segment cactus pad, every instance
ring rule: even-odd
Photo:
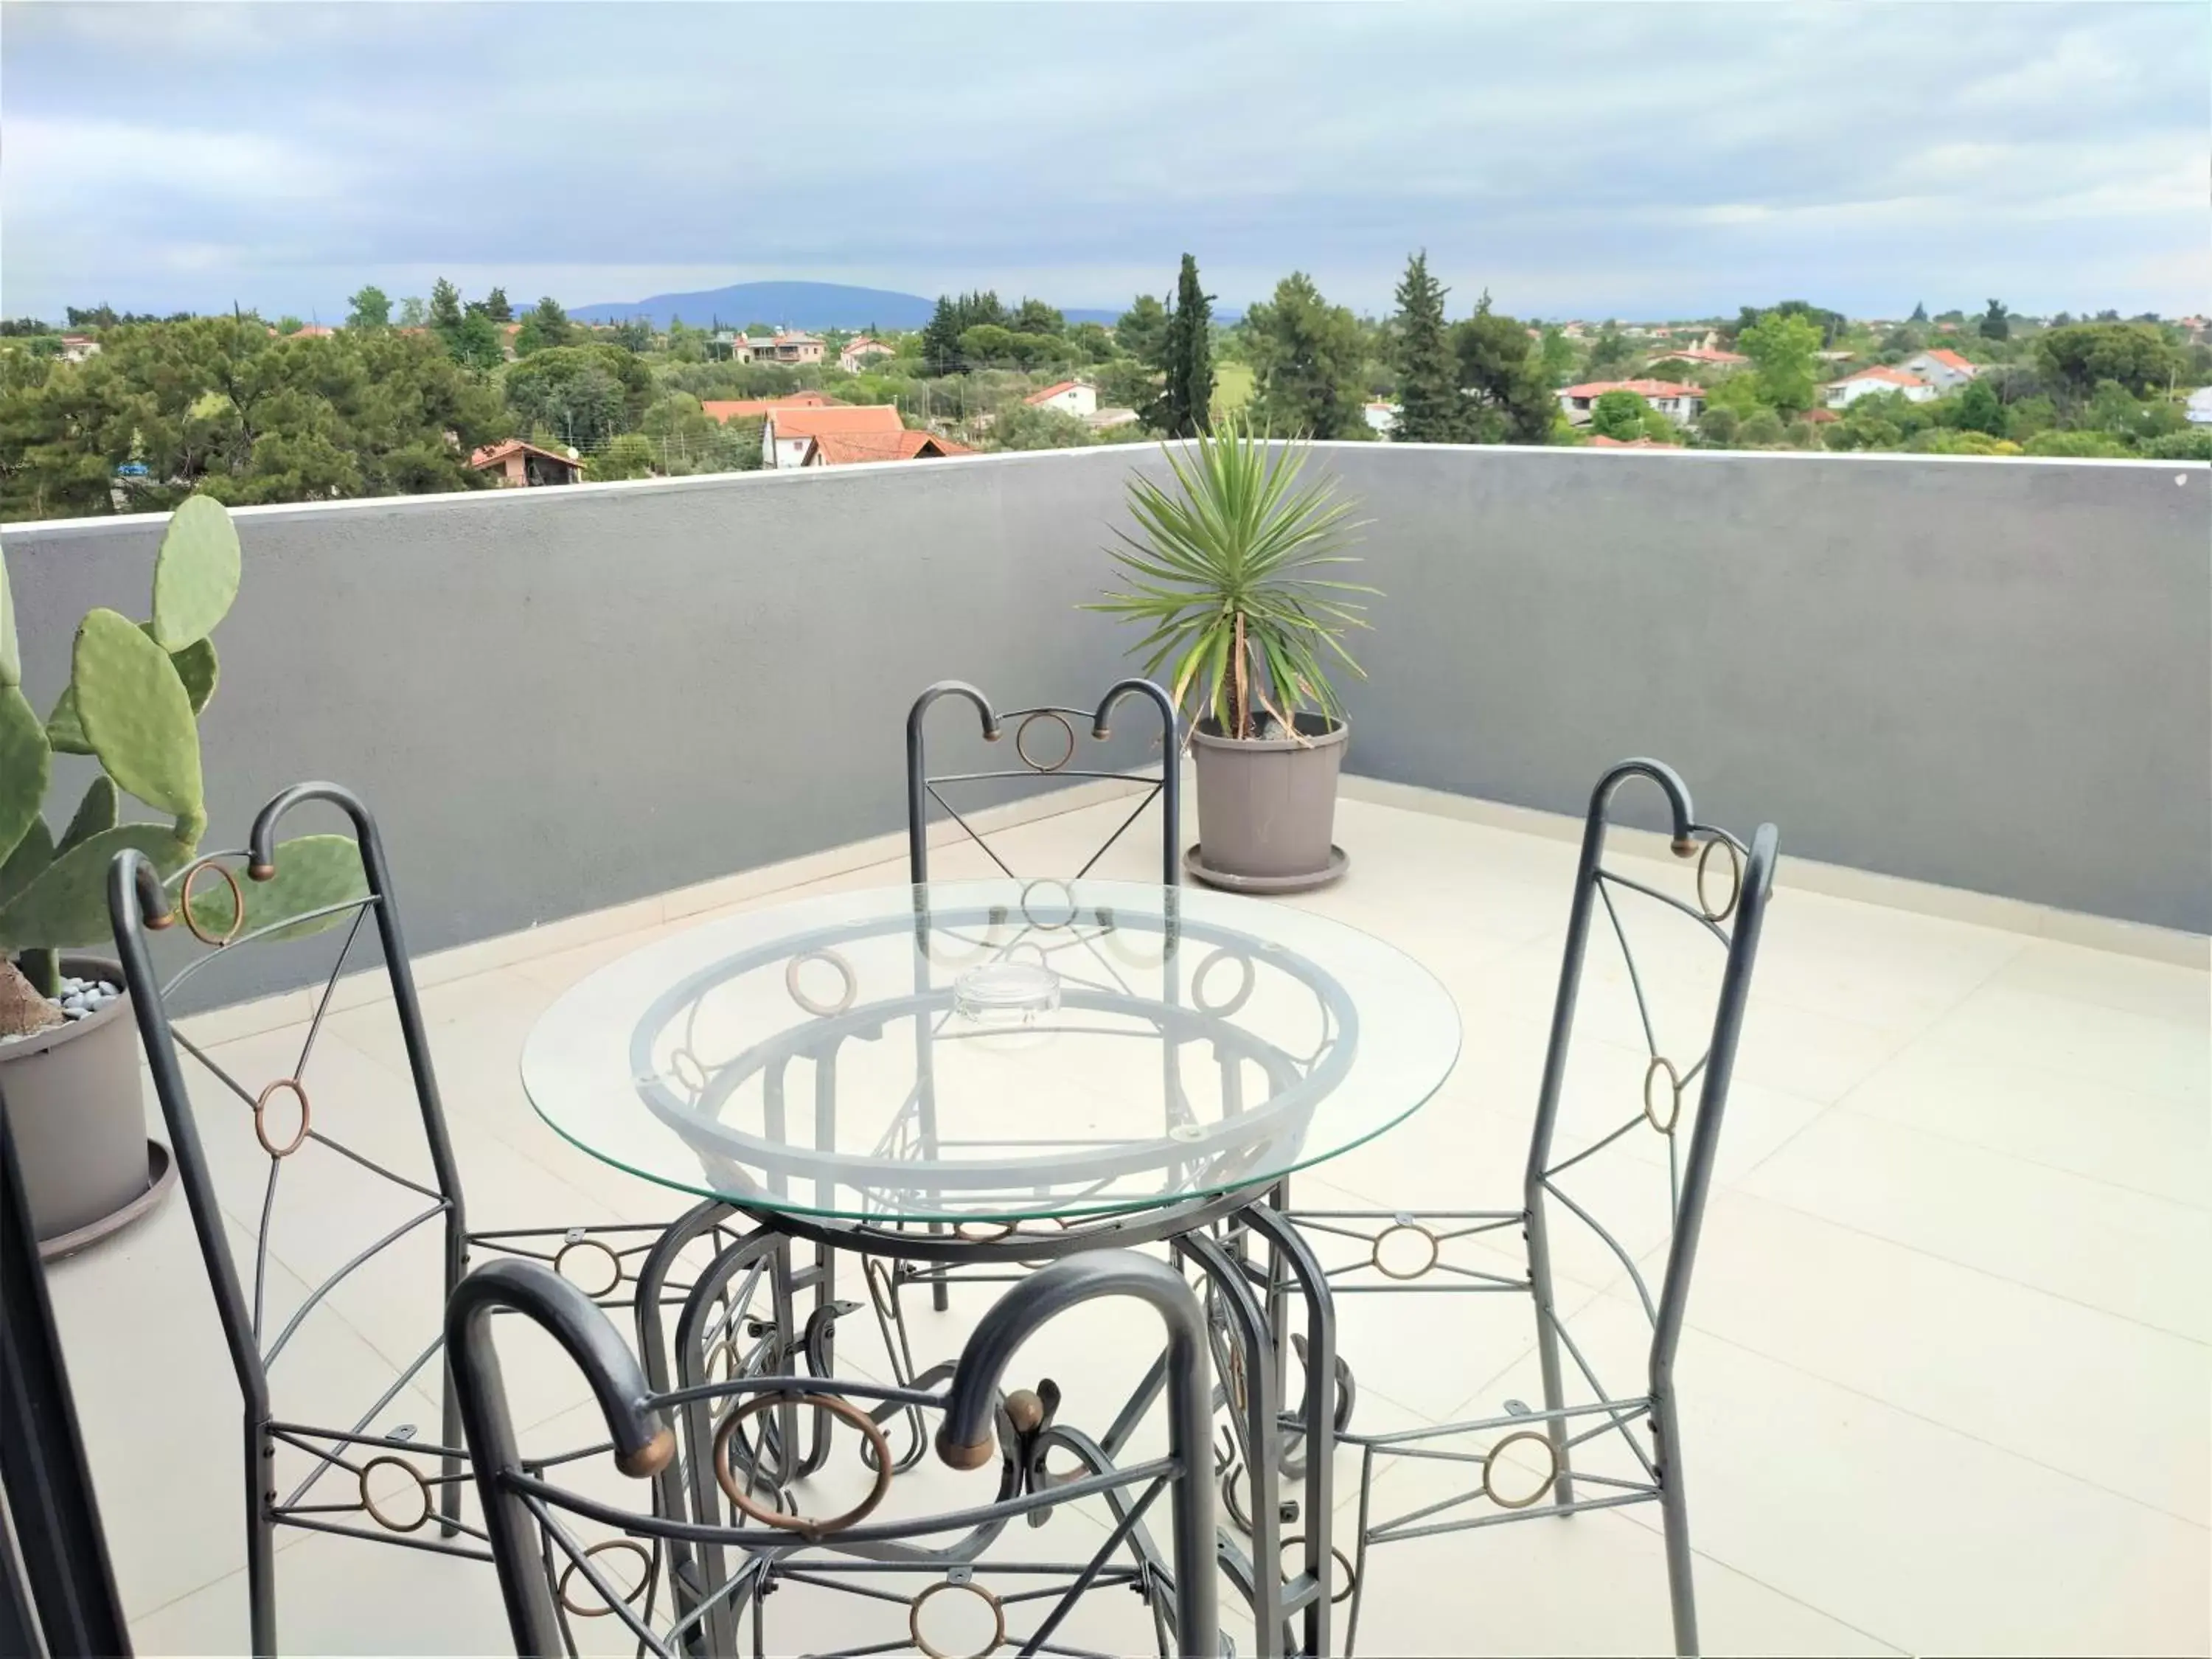
[[[239,537],[226,509],[211,497],[198,495],[188,498],[173,512],[161,544],[155,570],[153,637],[167,651],[176,652],[204,638],[228,611],[239,588],[241,566]]]
[[[96,608],[87,615],[76,636],[72,682],[79,721],[102,767],[120,787],[147,803],[195,823],[204,817],[198,737],[189,695],[167,651],[126,618],[113,611]]]
[[[4,560],[0,560],[0,689],[20,686],[21,667],[18,641],[14,616],[14,607]]]
[[[43,818],[35,818],[7,860],[0,862],[0,910],[3,910],[16,895],[26,888],[44,872],[54,857],[54,842]]]
[[[116,854],[127,848],[137,848],[166,872],[179,866],[189,854],[170,828],[155,824],[123,824],[94,835],[55,860],[0,910],[0,949],[64,948],[99,944],[112,938],[106,896],[108,866]]]
[[[118,822],[118,798],[115,784],[103,774],[94,779],[57,848],[58,853],[66,853],[92,836],[114,828]]]
[[[51,770],[52,757],[46,732],[33,708],[15,685],[0,686],[0,860],[4,860],[39,817]]]
[[[74,687],[66,687],[56,702],[46,723],[47,738],[52,750],[57,753],[89,755],[94,752],[84,733],[77,714]]]
[[[358,846],[351,837],[337,834],[317,834],[295,837],[279,842],[275,849],[275,875],[266,882],[241,881],[246,911],[245,932],[257,934],[286,918],[364,897],[368,891]],[[210,878],[197,882],[191,906],[194,918],[205,932],[219,937],[229,932],[234,915],[228,884]],[[349,921],[355,912],[344,911],[276,931],[265,936],[276,939],[299,939]]]

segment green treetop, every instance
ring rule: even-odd
[[[1465,436],[1464,404],[1458,386],[1458,366],[1445,325],[1444,302],[1448,291],[1427,270],[1425,250],[1412,256],[1397,290],[1395,349],[1400,410],[1392,434],[1395,440],[1410,442],[1453,442]]]
[[[1261,428],[1282,436],[1301,435],[1320,439],[1357,439],[1368,437],[1360,380],[1365,354],[1358,323],[1349,308],[1328,303],[1305,273],[1295,272],[1278,283],[1272,301],[1253,305],[1244,325],[1256,380],[1255,413]]]
[[[1215,380],[1211,356],[1211,296],[1202,291],[1194,256],[1186,252],[1182,258],[1175,307],[1168,318],[1160,348],[1165,388],[1151,414],[1152,424],[1174,436],[1187,437],[1210,428]]]

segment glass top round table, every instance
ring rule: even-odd
[[[937,883],[832,894],[717,919],[656,941],[597,969],[562,994],[537,1022],[523,1049],[522,1081],[536,1111],[584,1152],[653,1182],[755,1211],[882,1224],[1065,1221],[1153,1209],[1260,1187],[1365,1142],[1409,1115],[1439,1088],[1457,1058],[1461,1021],[1449,994],[1429,971],[1392,946],[1328,918],[1284,904],[1193,890],[1093,880]]]

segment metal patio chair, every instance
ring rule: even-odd
[[[1747,842],[1696,820],[1688,790],[1671,768],[1644,758],[1621,763],[1598,781],[1589,811],[1520,1207],[1506,1211],[1320,1211],[1286,1206],[1291,1219],[1312,1243],[1334,1294],[1528,1294],[1534,1299],[1543,1396],[1540,1411],[1509,1400],[1502,1414],[1382,1434],[1352,1429],[1353,1363],[1340,1353],[1334,1379],[1338,1443],[1363,1449],[1346,1652],[1357,1634],[1370,1550],[1396,1541],[1535,1518],[1655,1502],[1661,1505],[1676,1650],[1694,1655],[1698,1643],[1673,1371],[1778,844],[1775,827],[1763,824]],[[1570,1060],[1585,1049],[1575,1042],[1590,933],[1600,925],[1617,940],[1647,1060],[1641,1093],[1588,1143],[1563,1152],[1555,1146]],[[1554,1296],[1553,1228],[1585,1228],[1624,1271],[1651,1329],[1638,1386],[1608,1388],[1570,1332]],[[1665,1255],[1656,1296],[1634,1256],[1574,1191],[1579,1176],[1638,1133],[1663,1139],[1668,1219]],[[1676,856],[1697,860],[1689,899],[1668,894],[1607,865],[1607,838],[1616,792],[1639,779],[1664,796]],[[1668,1030],[1653,1005],[1658,981],[1630,945],[1644,923],[1663,915],[1707,942],[1719,971],[1710,1008]],[[1377,1467],[1395,1458],[1465,1469],[1464,1486],[1449,1496],[1379,1520],[1373,1515]],[[1474,1239],[1493,1244],[1518,1231],[1525,1242],[1526,1276],[1508,1274],[1453,1246]],[[1616,1474],[1575,1467],[1603,1446],[1616,1453]]]
[[[1146,1600],[1162,1656],[1219,1654],[1209,1436],[1212,1393],[1203,1316],[1190,1290],[1166,1264],[1129,1252],[1104,1252],[1060,1262],[1027,1278],[983,1317],[940,1389],[747,1371],[672,1390],[653,1389],[611,1322],[580,1291],[541,1264],[508,1260],[486,1264],[461,1281],[447,1310],[447,1346],[488,1531],[518,1654],[574,1653],[574,1620],[612,1617],[636,1652],[667,1656],[737,1653],[744,1616],[751,1617],[751,1653],[792,1650],[765,1633],[773,1592],[799,1584],[884,1608],[892,1638],[833,1650],[832,1658],[913,1649],[945,1659],[925,1629],[925,1607],[939,1595],[979,1601],[995,1631],[983,1651],[1082,1652],[1054,1640],[1073,1606],[1092,1589],[1131,1588]],[[1000,1380],[1016,1349],[1066,1308],[1109,1295],[1137,1297],[1157,1310],[1166,1328],[1170,1443],[1165,1455],[1120,1468],[1086,1435],[1053,1422],[1049,1401],[1028,1389],[1002,1395]],[[553,1481],[520,1450],[488,1325],[502,1310],[535,1321],[568,1353],[600,1406],[616,1468],[624,1476],[665,1482],[672,1472],[701,1493],[696,1509],[612,1504],[567,1483],[586,1470],[572,1463]],[[852,1438],[867,1491],[841,1515],[808,1517],[759,1432],[776,1417],[826,1410]],[[983,1553],[1014,1522],[1087,1498],[1104,1500],[1115,1522],[1086,1559],[1011,1567]],[[875,1510],[931,1449],[954,1470],[997,1470],[990,1498],[948,1511],[871,1523]],[[764,1232],[726,1254],[733,1271],[749,1272],[772,1259],[781,1241]],[[1172,1492],[1172,1549],[1158,1551],[1144,1522],[1162,1493]],[[903,1419],[937,1424],[896,1446],[884,1427]],[[1076,1461],[1071,1474],[1046,1473],[1052,1453]],[[664,1608],[658,1587],[672,1579],[679,1589]]]
[[[290,1526],[489,1560],[488,1540],[460,1511],[468,1479],[458,1402],[444,1374],[440,1310],[477,1250],[532,1257],[585,1281],[590,1297],[610,1307],[629,1305],[641,1261],[660,1237],[657,1226],[606,1225],[471,1231],[381,841],[368,807],[337,785],[305,782],[278,793],[255,817],[246,849],[204,855],[165,880],[138,851],[119,852],[109,870],[108,902],[124,974],[243,1404],[250,1639],[257,1656],[276,1652],[275,1528]],[[439,1231],[441,1258],[435,1284],[424,1285],[421,1352],[396,1374],[363,1386],[362,1409],[344,1426],[315,1425],[281,1409],[275,1368],[311,1315],[349,1277],[423,1227]],[[373,929],[412,1085],[392,1102],[417,1118],[429,1159],[428,1177],[416,1179],[362,1152],[315,1118],[313,1059],[335,990],[366,928]],[[283,1075],[249,1081],[233,1074],[171,1018],[171,995],[219,965],[276,948],[329,955],[304,1041]],[[313,1285],[280,1329],[266,1318],[272,1224],[283,1175],[294,1158],[329,1162],[352,1194],[395,1194],[409,1212]],[[187,1080],[187,1064],[200,1067],[248,1115],[264,1163],[251,1276],[241,1274]],[[438,1437],[371,1431],[404,1389],[435,1367],[443,1396]],[[336,807],[354,833],[277,841],[281,821],[312,802]],[[179,920],[200,948],[166,977],[155,969],[151,935],[170,933]],[[264,882],[279,896],[312,887],[316,902],[256,922],[254,896]],[[276,1465],[279,1452],[307,1459],[307,1471],[280,1497]],[[257,1212],[252,1194],[233,1194],[240,1213]],[[336,949],[304,941],[322,933],[337,937]]]

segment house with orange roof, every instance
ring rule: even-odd
[[[1028,395],[1024,401],[1030,406],[1045,408],[1079,417],[1089,417],[1097,413],[1097,392],[1089,383],[1068,379]]]
[[[826,433],[807,441],[800,466],[828,466],[898,460],[944,458],[976,453],[972,447],[923,430],[902,428],[895,434],[878,433]]]
[[[906,430],[896,407],[888,404],[770,409],[765,415],[763,438],[763,465],[780,471],[805,465],[810,447],[824,436],[840,439],[872,439],[878,446],[902,442],[900,434]]]
[[[1572,423],[1581,424],[1589,421],[1595,401],[1607,392],[1620,391],[1632,392],[1679,424],[1687,424],[1703,412],[1706,396],[1705,388],[1680,382],[1644,379],[1586,383],[1562,389],[1557,394],[1561,408]]]
[[[1676,348],[1662,351],[1649,360],[1648,366],[1663,362],[1674,362],[1717,368],[1740,366],[1749,362],[1748,356],[1735,352],[1692,346]]]
[[[892,347],[872,337],[862,334],[847,342],[839,351],[839,367],[848,373],[857,373],[875,359],[896,355]]]
[[[1621,440],[1601,434],[1593,434],[1587,441],[1589,447],[1601,448],[1640,449],[1647,450],[1660,449],[1680,450],[1685,447],[1679,444],[1662,442],[1644,434],[1630,440]]]
[[[702,400],[702,412],[725,425],[732,419],[763,418],[775,410],[807,409],[842,406],[839,401],[817,390],[767,398],[733,400]]]
[[[1905,359],[1899,367],[1924,380],[1939,395],[1961,387],[1978,375],[1979,367],[1950,349],[1936,349],[1923,351]]]
[[[471,454],[468,465],[476,471],[495,474],[495,483],[501,487],[515,487],[571,484],[580,481],[585,463],[572,452],[563,454],[516,438],[477,449]]]
[[[1936,389],[1921,376],[1901,368],[1874,366],[1828,383],[1823,387],[1824,403],[1832,409],[1843,409],[1863,396],[1900,392],[1910,402],[1929,402],[1938,395]]]

